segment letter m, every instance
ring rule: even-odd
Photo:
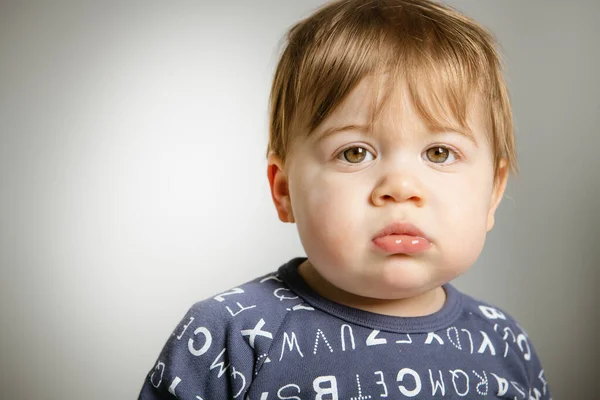
[[[296,336],[294,332],[292,332],[291,337],[291,339],[287,332],[284,332],[284,335],[282,345],[281,353],[279,361],[281,361],[283,357],[283,352],[284,354],[286,343],[288,347],[288,351],[292,351],[294,347],[296,348],[301,357],[303,357],[303,355],[300,349]]]

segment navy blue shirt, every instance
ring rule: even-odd
[[[418,317],[394,317],[351,308],[323,298],[307,286],[296,269],[307,258],[295,258],[280,267],[276,273],[266,275],[196,304],[188,311],[167,342],[143,385],[139,399],[243,400],[308,399],[324,400],[415,399],[551,399],[543,368],[527,335],[514,319],[500,309],[461,293],[451,283],[443,286],[447,296],[443,308],[434,314]]]

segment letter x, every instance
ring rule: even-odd
[[[265,325],[265,321],[261,318],[257,325],[252,329],[241,330],[242,336],[250,336],[249,341],[251,347],[254,348],[254,345],[256,336],[262,336],[266,337],[270,339],[274,339],[271,333],[267,331],[262,331],[261,328]]]

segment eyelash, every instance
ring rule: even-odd
[[[459,151],[448,145],[435,144],[424,150],[423,154],[432,149],[437,148],[442,148],[447,150],[452,153],[455,159],[452,163],[448,164],[441,163],[437,163],[427,160],[425,160],[431,163],[442,167],[446,167],[455,163],[462,160],[463,158],[462,154]],[[358,145],[352,145],[342,149],[337,153],[335,158],[350,166],[358,166],[364,163],[362,162],[356,163],[352,163],[339,159],[347,150],[355,148],[361,148],[372,154],[375,159],[375,156],[371,150],[364,146]]]

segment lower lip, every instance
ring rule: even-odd
[[[408,235],[388,235],[386,236],[380,237],[373,240],[374,244],[386,252],[396,254],[396,253],[413,254],[423,252],[427,250],[431,247],[431,243],[427,239],[420,237]]]

